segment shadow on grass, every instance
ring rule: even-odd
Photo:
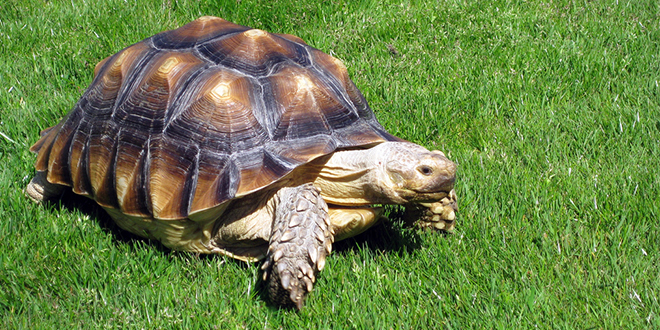
[[[160,252],[164,254],[168,253],[175,252],[161,244],[160,241],[150,240],[134,234],[119,227],[105,210],[94,201],[86,197],[75,194],[69,189],[65,189],[60,198],[48,201],[48,206],[52,207],[56,210],[64,210],[71,212],[78,211],[88,216],[92,221],[96,221],[103,230],[110,233],[115,244],[127,244],[134,249],[139,249],[141,244],[137,242],[146,242],[154,247]]]
[[[390,207],[386,212],[387,217],[368,230],[354,237],[335,243],[330,258],[334,255],[345,255],[365,250],[376,255],[381,254],[395,254],[400,256],[420,248],[423,242],[418,230],[404,225],[402,207]],[[128,244],[131,248],[136,250],[144,248],[144,243],[151,245],[160,253],[164,255],[168,254],[179,255],[186,258],[193,256],[202,259],[219,257],[214,255],[194,254],[169,249],[156,240],[150,240],[129,232],[119,227],[104,209],[92,200],[74,193],[70,190],[66,190],[59,199],[50,200],[47,205],[55,210],[65,210],[69,212],[78,211],[89,216],[92,220],[97,222],[102,230],[110,233],[115,244]],[[255,294],[262,300],[268,302],[271,308],[279,308],[296,309],[291,306],[275,306],[269,302],[269,295],[264,281],[259,278]],[[247,263],[230,258],[225,258],[229,262],[233,262],[241,268],[247,270],[251,266]]]
[[[421,247],[422,240],[418,233],[414,229],[404,226],[400,214],[393,213],[366,231],[358,235],[335,243],[333,249],[333,253],[340,254],[344,254],[348,252],[357,252],[365,249],[380,254],[394,253],[399,256]]]
[[[337,242],[333,246],[333,254],[344,254],[350,251],[355,251],[363,249],[367,249],[377,253],[394,253],[398,255],[420,248],[422,240],[417,229],[404,226],[403,215],[403,208],[391,208],[386,218],[363,233],[353,237]],[[120,244],[128,244],[136,248],[136,242],[147,242],[157,247],[158,251],[165,253],[180,253],[166,247],[156,240],[150,240],[129,232],[119,227],[103,208],[89,198],[75,194],[70,190],[66,190],[59,199],[50,200],[48,205],[56,210],[63,209],[72,212],[76,210],[89,216],[105,231],[111,233],[114,241]],[[202,254],[198,256],[202,258],[209,257]]]

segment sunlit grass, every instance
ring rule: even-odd
[[[11,328],[117,327],[146,328],[347,328],[370,329],[401,328],[660,328],[660,221],[660,4],[655,1],[502,1],[376,2],[222,1],[213,3],[193,1],[8,1],[0,5],[0,191],[0,311],[4,326]],[[310,45],[341,58],[383,125],[395,135],[443,151],[459,164],[458,191],[460,210],[456,233],[446,236],[406,229],[396,222],[387,223],[353,240],[338,243],[302,312],[272,309],[261,294],[258,267],[220,257],[204,257],[168,251],[154,242],[139,240],[117,229],[102,212],[81,202],[46,206],[30,203],[21,192],[32,177],[34,156],[27,151],[43,129],[54,124],[67,113],[90,82],[94,65],[101,59],[162,30],[175,28],[203,15],[216,15],[246,26],[302,36]]]

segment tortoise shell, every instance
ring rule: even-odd
[[[160,219],[182,219],[271,185],[299,166],[341,148],[361,147],[398,139],[386,132],[376,120],[364,97],[349,78],[346,68],[339,60],[305,44],[300,38],[291,35],[270,33],[234,24],[216,17],[202,17],[178,29],[157,34],[104,59],[96,66],[94,80],[70,113],[57,125],[44,131],[31,150],[37,152],[36,171],[47,171],[48,182],[72,187],[75,193],[92,197],[103,207],[116,209],[127,215]]]

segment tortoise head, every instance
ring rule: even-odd
[[[398,204],[419,203],[436,202],[447,196],[454,187],[456,169],[456,165],[451,161],[440,151],[430,151],[419,145],[407,142],[389,142],[376,146],[375,149],[382,149],[377,152],[380,167],[376,175],[384,194]]]

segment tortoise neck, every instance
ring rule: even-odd
[[[384,160],[387,156],[386,148],[377,148],[381,145],[373,148],[352,150],[337,151],[328,156],[322,157],[305,166],[301,170],[297,176],[299,179],[313,181],[315,186],[319,188],[324,199],[331,204],[357,206],[398,202],[388,192]]]

